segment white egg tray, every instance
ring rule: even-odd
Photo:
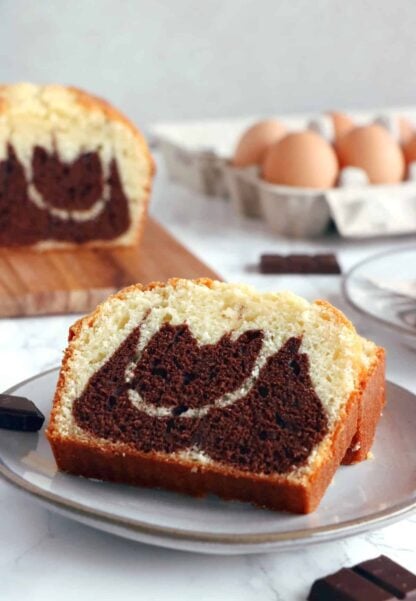
[[[228,158],[232,155],[236,142],[247,126],[262,117],[257,116],[237,121],[223,121],[157,125],[152,131],[162,152],[170,177],[190,189],[210,197],[229,198],[236,213],[244,217],[262,219],[279,235],[298,238],[316,237],[326,233],[333,223],[341,237],[361,238],[390,235],[400,235],[416,233],[416,181],[408,181],[395,185],[352,185],[324,190],[298,188],[269,184],[260,178],[256,168],[239,169],[230,165]],[[406,115],[416,124],[416,108],[384,109],[364,113],[348,111],[357,123],[369,122],[380,116],[388,118],[397,114]],[[305,128],[314,116],[310,114],[299,116],[276,116],[294,131]]]
[[[223,173],[223,160],[210,150],[196,150],[192,151],[177,145],[169,140],[160,139],[159,143],[167,168],[169,174],[172,179],[184,185],[188,188],[199,193],[209,196],[213,196],[228,197],[228,192],[225,185]]]
[[[233,207],[238,214],[253,218],[260,217],[278,234],[295,238],[309,238],[325,234],[333,223],[341,236],[352,238],[361,238],[386,235],[400,235],[416,233],[416,182],[404,182],[398,185],[337,188],[326,190],[316,190],[273,185],[261,180],[254,169],[239,169],[226,165],[222,168]]]

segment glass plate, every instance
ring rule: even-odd
[[[344,276],[343,283],[343,291],[348,301],[360,312],[393,329],[397,332],[412,337],[416,337],[416,298],[405,295],[405,288],[410,283],[414,283],[414,293],[416,297],[416,246],[383,252],[359,263]]]

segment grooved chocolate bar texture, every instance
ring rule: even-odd
[[[341,270],[336,257],[334,254],[316,254],[314,255],[300,254],[280,255],[278,254],[262,254],[260,260],[260,272],[266,274],[340,274]]]
[[[378,585],[383,587],[388,590],[399,599],[416,599],[416,576],[404,568],[387,557],[383,555],[379,557],[359,564],[353,568],[356,572]]]
[[[393,601],[397,599],[403,599],[407,601],[416,600],[416,576],[384,555],[374,559],[361,563],[351,568],[344,568],[333,574],[318,580],[314,583],[308,597],[308,601]]]

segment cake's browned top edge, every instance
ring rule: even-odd
[[[144,154],[146,155],[149,164],[150,172],[150,179],[154,176],[156,169],[155,162],[151,154],[146,140],[138,127],[119,110],[106,100],[98,96],[92,94],[73,85],[53,84],[71,92],[76,102],[86,110],[93,110],[98,109],[105,114],[108,119],[118,121],[124,124],[131,131],[138,141]],[[0,87],[0,114],[8,111],[8,100],[1,94],[8,88],[20,84],[2,84]]]

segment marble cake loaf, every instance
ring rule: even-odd
[[[164,284],[137,285],[126,288],[100,305],[93,313],[77,322],[70,330],[69,344],[64,357],[47,434],[59,469],[86,477],[169,489],[198,496],[212,492],[226,499],[237,499],[273,509],[306,512],[314,511],[344,456],[350,462],[366,458],[384,402],[384,350],[359,336],[345,316],[324,300],[311,303],[290,293],[259,293],[250,287],[202,279],[193,281],[177,279]]]
[[[131,245],[138,241],[145,216],[154,168],[146,142],[135,126],[109,104],[78,89],[56,85],[39,86],[23,83],[0,86],[0,247],[19,246],[38,248],[119,245]]]

